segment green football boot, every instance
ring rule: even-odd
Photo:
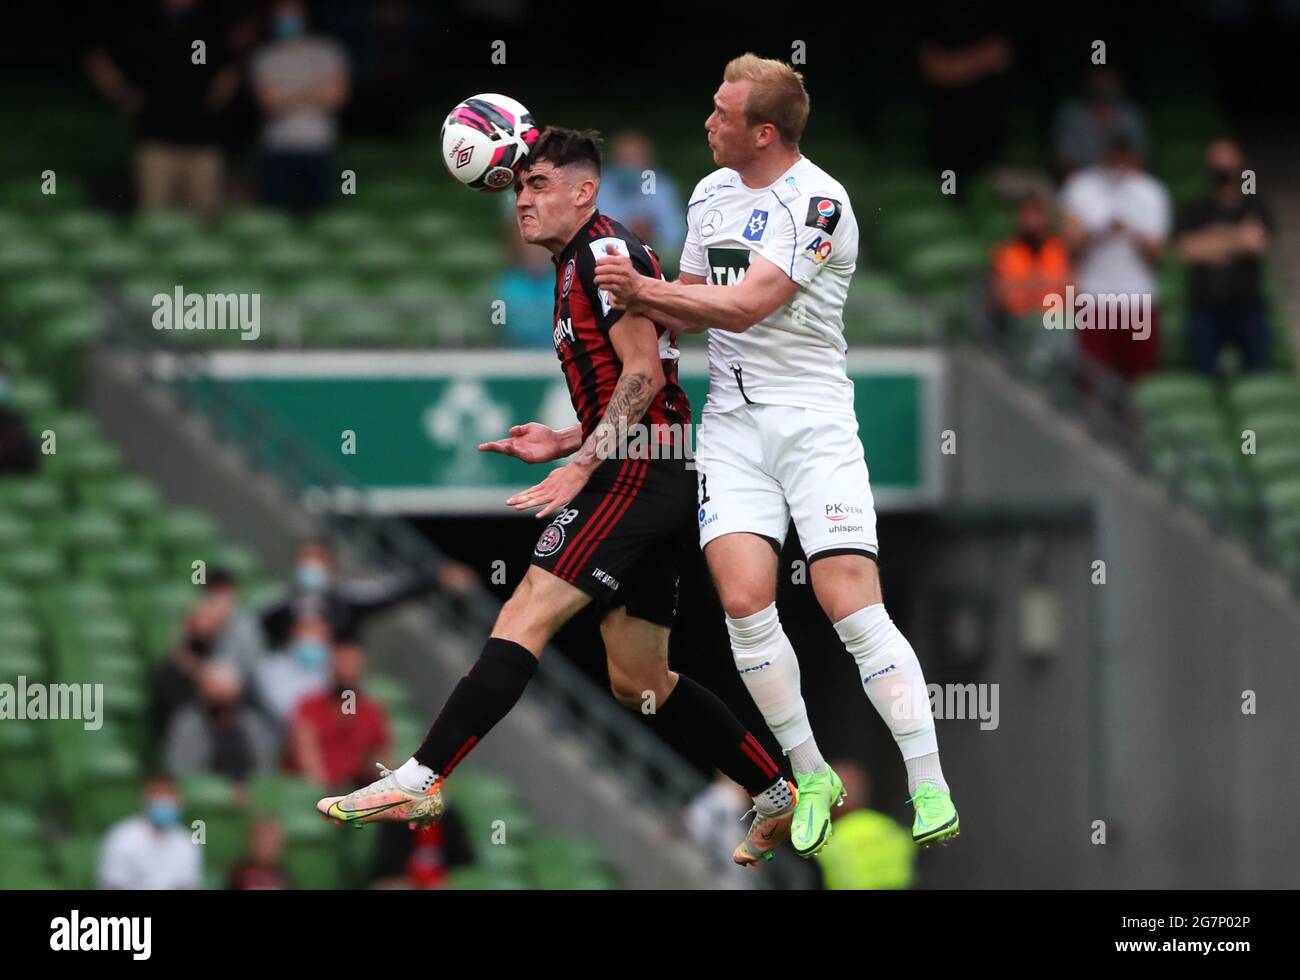
[[[791,846],[802,857],[809,858],[817,854],[825,845],[832,835],[831,806],[842,805],[844,798],[844,786],[838,775],[827,765],[823,771],[795,774],[798,792],[796,805],[791,826]]]
[[[920,784],[915,794],[908,802],[913,805],[915,814],[912,836],[915,843],[924,847],[937,843],[946,843],[959,837],[959,817],[948,792],[929,782]]]

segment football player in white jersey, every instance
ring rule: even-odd
[[[801,74],[781,62],[746,54],[729,62],[705,127],[718,169],[698,184],[688,203],[686,242],[676,283],[642,277],[623,256],[603,256],[597,262],[596,282],[620,305],[687,332],[708,331],[710,390],[697,436],[700,542],[722,602],[737,669],[791,763],[798,786],[796,803],[787,812],[759,812],[735,859],[744,864],[790,820],[791,844],[805,858],[818,852],[832,835],[830,808],[842,800],[843,784],[818,751],[801,694],[798,660],[781,626],[775,605],[779,552],[792,517],[807,557],[815,595],[857,665],[865,694],[892,732],[906,765],[917,843],[925,845],[957,837],[960,823],[943,776],[924,677],[914,651],[885,611],[877,565],[876,518],[847,369],[842,313],[858,250],[857,221],[844,188],[799,151],[810,107]]]

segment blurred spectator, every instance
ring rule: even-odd
[[[842,760],[831,764],[844,783],[845,799],[842,806],[832,809],[834,843],[816,854],[825,887],[832,890],[905,889],[911,886],[917,849],[908,830],[884,814],[868,809],[871,783],[864,770],[854,762]]]
[[[145,812],[123,819],[108,830],[100,853],[97,874],[98,887],[105,889],[156,890],[198,889],[202,882],[202,849],[192,841],[189,831],[181,825],[181,806],[177,788],[170,778],[160,775],[153,778],[145,785]]]
[[[1136,149],[1126,136],[1118,134],[1111,138],[1102,166],[1081,169],[1067,180],[1060,195],[1066,216],[1065,235],[1075,272],[1075,289],[1096,298],[1108,293],[1150,298],[1150,333],[1144,338],[1114,320],[1118,311],[1113,304],[1097,302],[1092,328],[1078,330],[1082,351],[1130,381],[1155,368],[1159,341],[1159,314],[1154,266],[1163,251],[1170,228],[1169,196],[1161,183],[1143,171]]]
[[[380,702],[365,695],[363,682],[366,654],[355,642],[335,645],[331,658],[330,682],[328,688],[302,698],[293,714],[290,732],[289,767],[324,787],[363,784],[371,780],[376,760],[388,764],[390,744],[386,711]]]
[[[328,622],[320,616],[306,616],[297,620],[286,649],[268,654],[258,666],[255,677],[257,703],[282,732],[286,730],[300,702],[306,697],[321,691],[327,686],[330,675],[330,648],[334,638]]]
[[[493,288],[493,296],[505,303],[504,339],[512,348],[554,350],[552,317],[554,313],[556,271],[550,255],[545,249],[523,242],[513,227],[508,233],[515,260],[499,274]]]
[[[239,86],[240,72],[225,50],[223,30],[199,0],[161,0],[153,17],[142,23],[131,23],[120,39],[94,49],[87,56],[86,69],[94,85],[122,111],[136,116],[135,166],[138,202],[142,208],[192,207],[209,214],[221,206],[223,178],[221,115]],[[202,41],[204,58],[196,64],[194,43]]]
[[[39,449],[23,417],[15,407],[10,404],[9,380],[4,363],[0,359],[0,474],[33,473],[38,469]]]
[[[218,774],[241,784],[256,775],[274,770],[278,761],[279,748],[274,732],[264,720],[244,702],[239,672],[229,663],[208,663],[198,673],[198,702],[189,704],[178,711],[169,726],[164,740],[163,751],[166,767],[179,776],[202,772]]]
[[[283,828],[277,820],[270,818],[262,818],[254,821],[249,829],[249,853],[230,867],[227,874],[227,888],[233,890],[285,890],[293,888],[292,880],[283,865],[285,838]]]
[[[466,566],[448,560],[434,572],[398,573],[370,580],[336,581],[336,563],[331,553],[321,543],[309,542],[300,549],[295,572],[295,592],[288,600],[264,611],[261,620],[268,645],[283,648],[291,634],[296,620],[303,617],[322,617],[329,622],[334,640],[345,642],[357,640],[360,628],[368,617],[439,586],[453,593],[463,594],[472,589],[476,579],[474,572]]]
[[[1187,333],[1192,363],[1197,370],[1211,375],[1218,369],[1220,354],[1225,347],[1235,347],[1240,354],[1243,371],[1265,370],[1270,364],[1270,333],[1261,281],[1263,260],[1268,251],[1273,224],[1269,210],[1252,194],[1242,193],[1242,173],[1248,167],[1239,145],[1228,139],[1219,139],[1211,144],[1206,157],[1212,189],[1206,196],[1184,207],[1177,222],[1179,256],[1188,264],[1189,316]]]
[[[205,662],[225,662],[237,667],[244,682],[248,682],[266,650],[256,617],[238,607],[237,581],[224,569],[214,569],[209,573],[204,596],[186,619],[182,637],[166,662],[160,665],[153,677],[151,691],[151,719],[156,737],[161,737],[175,712],[195,697],[197,672]]]
[[[941,169],[951,169],[966,180],[1000,158],[1005,137],[1005,79],[1013,60],[1012,44],[984,4],[973,0],[948,0],[940,4],[919,47],[918,56],[921,76],[927,90],[930,162]]]
[[[1090,67],[1084,97],[1065,103],[1058,113],[1054,128],[1054,151],[1059,174],[1067,176],[1076,170],[1101,164],[1113,137],[1123,136],[1142,158],[1146,158],[1149,150],[1149,140],[1141,112],[1124,96],[1122,79],[1117,70],[1108,64]]]
[[[465,823],[454,806],[449,805],[438,822],[418,826],[413,832],[401,823],[384,823],[379,825],[379,840],[372,872],[372,887],[395,889],[434,889],[446,887],[451,869],[474,864],[474,855]]]
[[[612,136],[610,158],[603,169],[597,209],[624,224],[652,248],[667,254],[679,254],[685,238],[684,204],[676,182],[666,173],[655,168],[652,143],[645,134],[635,131],[623,131]]]
[[[1011,321],[1036,312],[1042,314],[1044,296],[1063,293],[1070,276],[1068,253],[1064,240],[1053,232],[1049,201],[1040,194],[1030,193],[1022,197],[1017,207],[1015,237],[994,247],[992,254],[990,299],[995,320],[1005,332]]]
[[[274,40],[255,54],[251,72],[255,93],[264,115],[262,138],[262,203],[304,210],[324,205],[330,193],[332,152],[336,141],[336,115],[350,97],[349,65],[342,47],[328,38],[307,33],[306,6],[299,0],[278,0],[271,9],[271,29]]]

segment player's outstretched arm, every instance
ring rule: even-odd
[[[481,443],[478,448],[484,452],[495,452],[518,458],[529,463],[547,462],[569,455],[577,450],[582,444],[581,427],[577,424],[558,431],[535,421],[524,424],[513,426],[509,431],[507,438]]]
[[[640,275],[626,258],[619,256],[600,256],[596,264],[596,284],[610,295],[616,305],[657,319],[664,318],[687,324],[704,324],[709,328],[741,333],[789,302],[800,287],[783,270],[761,256],[754,255],[743,280],[735,286],[708,285],[697,283],[669,282]]]

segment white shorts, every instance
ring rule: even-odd
[[[698,516],[702,548],[715,538],[734,532],[749,532],[771,539],[780,548],[792,517],[806,557],[842,551],[877,553],[876,514],[856,418],[853,414],[769,404],[745,404],[727,412],[705,413],[697,437],[695,456],[699,494]]]

